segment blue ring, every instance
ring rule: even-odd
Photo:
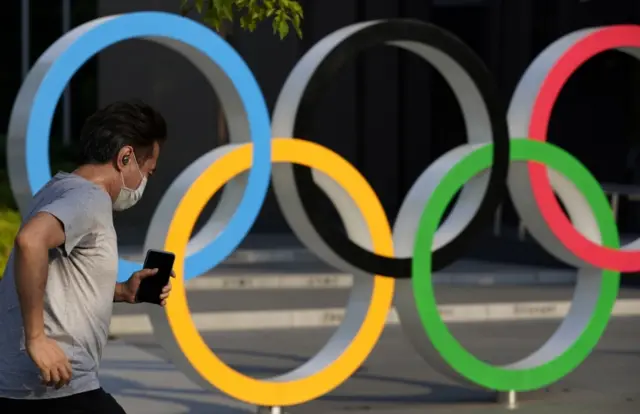
[[[253,160],[245,193],[237,210],[226,227],[215,240],[186,260],[184,279],[188,280],[206,272],[228,257],[246,236],[256,219],[267,194],[271,171],[271,137],[269,113],[260,88],[253,74],[245,62],[231,46],[213,31],[198,23],[173,14],[158,12],[138,12],[101,19],[87,23],[94,26],[68,46],[51,65],[36,94],[29,115],[26,136],[26,168],[28,182],[33,195],[51,179],[48,149],[50,128],[58,100],[71,78],[86,61],[105,48],[123,40],[153,36],[173,39],[194,47],[217,63],[234,85],[246,110],[253,147]],[[118,282],[128,280],[132,273],[140,269],[140,263],[119,259]],[[65,35],[49,48],[60,47],[69,35]]]

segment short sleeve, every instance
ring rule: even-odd
[[[45,212],[50,214],[57,218],[63,226],[65,235],[64,250],[66,255],[69,255],[85,236],[91,233],[94,227],[95,217],[95,198],[90,192],[82,191],[81,188],[67,191],[59,197],[53,200],[39,209],[39,212]]]

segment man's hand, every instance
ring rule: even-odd
[[[55,340],[53,340],[44,335],[35,338],[26,340],[26,346],[28,354],[40,371],[43,385],[55,387],[57,389],[69,384],[72,377],[72,369],[69,360]]]
[[[141,283],[145,278],[154,276],[157,273],[158,269],[142,269],[131,276],[127,282],[116,285],[116,301],[121,302],[125,302],[133,304],[137,303],[136,300],[137,293]],[[160,296],[160,305],[164,307],[166,304],[166,299],[169,297],[171,289],[171,281],[162,289]],[[175,277],[175,274],[172,270],[171,277]]]

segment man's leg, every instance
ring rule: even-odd
[[[118,403],[113,396],[109,394],[101,388],[99,389],[75,395],[69,398],[75,398],[73,408],[78,409],[77,414],[126,414],[125,410]],[[72,414],[76,414],[75,410]]]
[[[108,393],[101,388],[100,389],[105,409],[105,411],[99,411],[100,414],[126,414],[125,410],[122,407],[115,399],[112,395]]]
[[[24,407],[24,403],[21,407],[19,404],[21,400],[16,400],[5,398],[0,398],[0,413],[9,413],[18,412],[25,409],[27,409],[30,407]]]
[[[0,398],[0,413],[4,414],[5,413],[25,413],[30,410],[33,412],[46,412],[46,405],[42,404],[42,400],[25,400],[4,398]]]
[[[30,410],[33,412],[51,414],[127,414],[124,410],[112,396],[101,388],[92,391],[81,393],[66,397],[50,399],[36,400],[24,400],[6,399],[0,398],[0,414],[26,414]]]

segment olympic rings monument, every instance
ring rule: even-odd
[[[110,45],[127,39],[144,38],[180,53],[201,71],[224,104],[232,143],[202,155],[177,177],[165,194],[153,216],[144,247],[169,250],[176,254],[174,292],[165,309],[148,307],[155,335],[178,368],[202,386],[216,388],[236,399],[255,405],[285,407],[317,399],[342,384],[364,363],[382,333],[392,304],[396,306],[403,330],[425,362],[456,381],[498,391],[530,391],[558,381],[581,364],[597,344],[608,323],[619,289],[619,271],[640,271],[640,241],[620,249],[618,232],[609,204],[598,182],[574,156],[545,141],[552,108],[565,82],[580,65],[600,52],[616,48],[640,60],[640,26],[623,25],[580,30],[554,41],[534,60],[519,82],[508,109],[501,107],[495,83],[482,61],[459,39],[437,26],[414,20],[383,20],[352,24],[329,35],[310,49],[292,70],[282,89],[271,120],[257,81],[241,57],[218,35],[198,23],[175,15],[156,12],[141,12],[101,18],[79,26],[59,39],[39,58],[20,89],[11,117],[7,150],[11,186],[23,214],[31,196],[49,180],[48,138],[56,103],[69,80],[85,61]],[[239,244],[253,225],[271,183],[288,224],[305,246],[330,265],[355,276],[343,323],[319,353],[292,372],[263,381],[243,375],[222,362],[202,339],[189,312],[184,283],[221,263]],[[462,108],[469,143],[447,152],[424,171],[407,194],[394,225],[389,224],[377,195],[356,168],[331,150],[309,141],[311,117],[319,97],[339,69],[359,52],[381,44],[402,48],[424,59],[445,77]],[[555,333],[540,349],[524,359],[505,366],[492,366],[469,353],[452,335],[437,311],[431,274],[456,260],[479,229],[488,224],[503,197],[506,188],[520,217],[536,241],[551,254],[579,270],[571,309]],[[197,217],[211,197],[225,185],[219,206],[203,229],[190,240]],[[317,197],[328,197],[337,208],[346,229],[346,235],[315,208]],[[123,280],[141,265],[120,259],[118,280]],[[446,208],[458,191],[462,190],[450,214],[442,221]],[[553,193],[561,199],[571,219],[565,216]]]

